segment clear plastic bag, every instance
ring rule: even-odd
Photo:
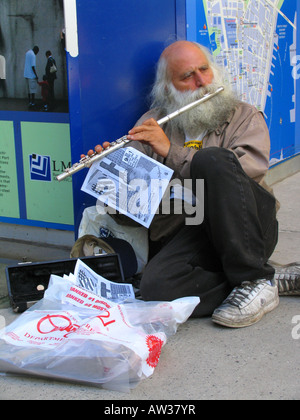
[[[78,237],[80,238],[85,235],[89,234],[98,237],[102,229],[110,233],[113,237],[125,240],[131,245],[136,255],[138,267],[137,269],[137,273],[141,273],[148,261],[148,255],[149,251],[148,246],[148,229],[142,226],[133,226],[119,225],[109,214],[104,212],[102,202],[97,202],[97,206],[88,207],[84,210],[78,232]],[[105,236],[101,238],[105,240]]]
[[[77,285],[71,280],[52,275],[43,299],[29,309],[10,325],[0,332],[0,372],[32,375],[96,385],[106,388],[125,392],[136,386],[141,380],[152,375],[160,357],[161,350],[168,338],[177,331],[178,324],[185,322],[199,302],[199,297],[188,297],[169,302],[146,302],[134,299],[127,300],[121,303],[109,300],[92,293]]]

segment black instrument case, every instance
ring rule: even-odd
[[[17,265],[6,267],[6,275],[8,291],[11,306],[15,312],[23,312],[39,300],[43,298],[44,293],[48,286],[50,278],[52,274],[62,277],[66,274],[74,273],[77,258],[71,259],[33,263],[21,263]],[[124,276],[120,261],[119,254],[103,254],[95,256],[79,258],[95,272],[108,280],[118,283],[125,283]]]

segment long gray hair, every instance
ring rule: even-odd
[[[182,129],[186,134],[194,137],[202,131],[213,131],[223,124],[237,105],[238,101],[235,94],[228,83],[223,76],[225,71],[215,64],[209,51],[204,47],[196,43],[194,43],[205,55],[213,72],[213,81],[208,85],[200,87],[194,91],[178,91],[173,85],[168,67],[168,62],[164,55],[161,56],[157,66],[156,79],[151,92],[151,108],[160,108],[166,115],[202,97],[207,93],[213,93],[219,86],[225,87],[223,92],[210,100],[186,113],[182,114],[171,122],[173,126]]]
[[[169,101],[168,94],[169,92],[168,87],[171,82],[171,75],[168,69],[168,62],[166,58],[162,54],[157,64],[156,75],[155,81],[152,89],[150,94],[151,108],[159,107],[165,109],[165,107]],[[214,76],[214,81],[220,84],[224,84],[224,79],[222,75],[223,71],[220,67],[216,65],[210,52],[207,48],[193,41],[194,46],[195,44],[205,56],[213,72]]]

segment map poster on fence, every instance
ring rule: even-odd
[[[187,5],[187,40],[195,41],[207,47],[213,55],[217,64],[226,70],[230,83],[240,99],[253,105],[263,112],[271,137],[271,163],[275,163],[294,154],[297,150],[295,139],[296,78],[294,72],[294,68],[297,61],[296,34],[297,2],[286,0],[258,0],[236,1],[218,0],[214,1],[204,0],[188,0]]]

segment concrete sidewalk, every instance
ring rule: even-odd
[[[278,308],[266,316],[258,323],[249,328],[239,329],[226,329],[213,324],[210,318],[189,320],[179,328],[175,336],[171,337],[163,349],[159,363],[152,377],[143,381],[133,390],[127,394],[44,379],[10,376],[0,376],[0,399],[14,399],[53,400],[74,399],[87,400],[91,399],[116,401],[127,400],[152,400],[159,399],[176,401],[181,400],[226,399],[270,399],[275,400],[300,399],[300,323],[293,325],[293,318],[300,315],[300,297],[282,297]],[[300,171],[294,175],[274,185],[274,191],[282,206],[278,215],[280,226],[279,242],[271,260],[284,264],[300,260]],[[4,316],[7,324],[17,317],[8,306],[7,300],[0,298],[0,316]],[[0,276],[0,297],[5,290],[4,266],[8,261],[2,261]]]

